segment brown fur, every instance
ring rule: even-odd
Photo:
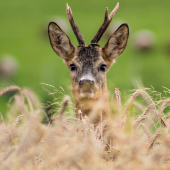
[[[87,46],[83,45],[76,47],[73,45],[67,36],[56,23],[51,22],[48,29],[50,41],[53,49],[61,58],[63,58],[65,63],[70,70],[70,73],[72,85],[72,90],[75,102],[75,108],[76,116],[78,116],[78,110],[82,111],[83,115],[87,115],[90,116],[90,113],[94,110],[95,106],[99,108],[96,115],[95,114],[95,119],[91,120],[95,123],[98,123],[103,120],[106,120],[110,118],[110,113],[109,106],[107,85],[106,78],[106,73],[114,62],[115,60],[123,51],[125,49],[128,38],[129,33],[128,24],[122,24],[111,36],[108,41],[102,49],[98,44],[91,44]]]

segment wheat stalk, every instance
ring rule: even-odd
[[[141,121],[147,118],[147,114],[149,113],[153,106],[153,104],[150,104],[140,116],[138,116],[138,117],[135,121],[133,128],[135,130],[137,126],[138,126]]]
[[[8,93],[12,92],[16,92],[14,91],[19,92],[22,91],[20,90],[22,89],[17,86],[12,86],[10,87],[9,87],[0,92],[0,96],[1,96]]]
[[[115,93],[118,107],[120,110],[120,112],[122,107],[121,104],[121,99],[119,91],[116,87],[114,91]]]

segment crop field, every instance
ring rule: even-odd
[[[74,45],[77,47],[78,43],[69,23],[66,14],[66,3],[68,3],[72,10],[74,18],[85,40],[87,46],[96,33],[103,22],[105,9],[107,6],[110,13],[117,3],[117,1],[107,0],[108,1],[100,0],[96,1],[92,0],[81,1],[75,0],[62,1],[56,0],[43,1],[37,0],[24,1],[20,0],[1,0],[0,5],[0,16],[1,20],[0,27],[0,170],[37,169],[76,169],[80,170],[89,169],[102,169],[131,170],[136,169],[147,170],[151,169],[166,170],[170,169],[170,90],[170,35],[169,31],[170,23],[170,13],[169,9],[170,5],[170,1],[164,0],[160,1],[156,0],[119,0],[119,8],[106,32],[101,39],[99,43],[101,47],[104,46],[108,39],[118,26],[124,23],[128,23],[130,31],[129,39],[125,50],[122,55],[118,58],[107,74],[107,83],[109,91],[111,112],[112,119],[110,121],[101,123],[96,127],[92,124],[87,116],[83,117],[80,113],[80,118],[75,118],[74,109],[74,102],[72,98],[70,75],[69,70],[65,65],[60,57],[58,57],[52,49],[49,40],[47,30],[49,21],[57,22],[60,26],[67,34]],[[108,130],[104,131],[105,125],[108,125]],[[96,114],[94,110],[91,115]]]
[[[170,128],[170,114],[169,110],[170,104],[170,98],[163,97],[153,100],[152,95],[161,96],[158,92],[152,91],[148,89],[135,90],[128,98],[126,102],[122,103],[119,91],[115,88],[115,93],[111,104],[112,108],[112,120],[102,122],[95,127],[90,121],[89,117],[85,116],[83,117],[81,113],[79,118],[74,117],[72,101],[69,96],[63,95],[63,102],[58,104],[56,97],[50,105],[60,105],[60,107],[53,116],[49,117],[44,110],[36,95],[29,88],[21,88],[17,86],[13,86],[3,90],[0,95],[5,95],[8,93],[15,92],[9,104],[7,115],[4,119],[1,113],[0,128],[0,169],[7,170],[15,170],[20,169],[27,170],[65,169],[82,170],[86,169],[93,170],[103,169],[122,170],[146,170],[150,169],[159,170],[168,170],[170,167],[170,138],[169,134]],[[139,104],[137,98],[141,98],[143,102]],[[93,110],[91,115],[96,114],[97,110]],[[44,119],[48,120],[46,124],[42,123]],[[170,89],[166,89],[166,93],[170,93]],[[54,93],[57,89],[53,87]],[[50,94],[55,97],[55,93]],[[106,124],[108,129],[104,129]],[[101,108],[101,105],[96,107]]]

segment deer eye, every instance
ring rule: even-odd
[[[106,65],[104,64],[103,63],[100,67],[100,71],[101,71],[105,72],[106,70]]]
[[[70,69],[71,71],[75,71],[76,70],[76,66],[74,64],[70,64]]]

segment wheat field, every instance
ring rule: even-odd
[[[45,111],[44,106],[39,100],[35,93],[27,88],[21,88],[17,86],[11,86],[0,91],[0,97],[12,92],[15,94],[9,100],[7,113],[4,118],[1,113],[0,124],[0,169],[3,170],[56,170],[63,170],[67,169],[72,170],[98,170],[102,169],[113,170],[166,170],[170,169],[170,137],[169,133],[170,129],[169,125],[170,121],[169,114],[170,98],[162,97],[160,94],[149,89],[137,89],[133,91],[131,95],[127,97],[126,102],[122,103],[119,90],[115,89],[111,103],[112,119],[107,122],[105,121],[95,126],[90,121],[89,117],[83,116],[81,112],[79,118],[74,117],[72,112],[73,108],[71,100],[68,96],[63,95],[63,101],[59,103],[54,99],[51,105],[56,104],[61,107],[50,117]],[[109,124],[107,131],[103,132],[106,124]],[[42,119],[47,119],[48,123],[44,124]],[[170,93],[169,89],[165,88],[165,93]],[[91,115],[96,114],[95,108]],[[49,92],[49,96],[55,94]]]

